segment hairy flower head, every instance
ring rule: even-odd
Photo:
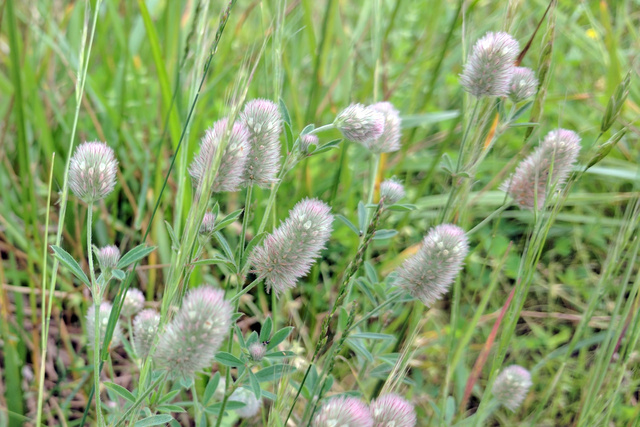
[[[240,418],[251,418],[255,416],[259,411],[262,405],[262,399],[258,400],[253,392],[245,388],[240,387],[233,392],[229,398],[230,401],[242,402],[246,406],[234,410]]]
[[[201,225],[199,229],[199,234],[203,236],[208,236],[214,232],[216,219],[216,214],[210,211],[207,211],[204,216]]]
[[[159,338],[155,358],[158,365],[168,370],[173,377],[191,378],[199,371],[209,366],[219,348],[229,331],[231,324],[232,307],[224,298],[224,291],[208,286],[202,286],[188,292],[184,299],[181,307]]]
[[[235,122],[229,132],[227,146],[222,156],[220,165],[211,188],[212,192],[237,191],[242,183],[250,149],[249,139],[250,135],[246,127],[241,122]],[[227,132],[228,120],[224,118],[214,123],[213,127],[207,130],[201,141],[200,153],[194,159],[190,167],[189,172],[193,179],[195,186],[198,187],[206,175],[207,171],[211,168],[219,147],[224,142]]]
[[[305,154],[309,154],[311,146],[313,145],[317,147],[319,141],[318,137],[314,134],[305,134],[300,137],[300,151]]]
[[[126,317],[131,317],[139,312],[144,306],[145,298],[143,294],[139,289],[135,288],[129,288],[125,296],[121,310],[121,314]]]
[[[106,272],[112,270],[116,268],[120,258],[120,252],[117,247],[112,245],[108,245],[97,250],[96,255],[97,260],[101,270]]]
[[[282,128],[282,119],[277,105],[269,100],[255,99],[246,104],[240,116],[241,121],[249,131],[250,151],[246,165],[245,178],[245,185],[251,185],[255,184],[266,189],[273,183],[277,181],[277,176],[280,166],[280,135]]]
[[[496,378],[492,388],[492,392],[496,400],[512,412],[516,411],[521,405],[525,399],[528,392],[532,384],[530,372],[521,366],[516,365],[512,365],[503,369],[501,373]]]
[[[151,348],[154,339],[157,334],[160,320],[160,316],[154,309],[145,309],[138,314],[134,319],[133,324],[133,344],[135,352],[141,358],[145,358],[148,354]]]
[[[519,164],[514,174],[502,184],[501,189],[509,194],[521,208],[532,210],[536,207],[536,199],[538,209],[544,208],[548,189],[555,186],[556,189],[565,183],[577,159],[580,149],[580,138],[575,132],[563,129],[558,129],[548,133],[539,147]]]
[[[261,361],[264,357],[266,353],[266,346],[264,345],[260,342],[255,342],[250,345],[248,349],[251,359],[257,362]]]
[[[295,287],[297,280],[307,274],[329,238],[332,230],[333,217],[330,212],[330,207],[323,202],[316,199],[304,199],[296,204],[290,212],[288,218],[272,233],[265,238],[261,245],[256,247],[249,256],[249,261],[257,275],[264,277],[268,292],[272,287],[277,294]]]
[[[346,139],[356,142],[368,147],[371,142],[376,140],[381,137],[384,131],[385,121],[385,116],[380,112],[370,106],[365,106],[361,104],[352,104],[340,112],[333,123],[340,131]]]
[[[100,342],[101,348],[104,343],[104,338],[112,308],[112,305],[108,302],[101,302],[99,313],[100,337]],[[93,348],[95,341],[95,306],[91,305],[88,309],[86,316],[86,324],[88,340],[91,348]],[[111,342],[111,346],[114,347],[120,344],[123,336],[119,320],[117,320]]]
[[[476,42],[468,58],[461,76],[461,84],[466,91],[477,97],[488,96],[507,96],[514,71],[514,63],[519,53],[519,43],[510,35],[503,32],[494,33],[490,32]]]
[[[75,195],[87,203],[91,203],[104,198],[113,191],[116,183],[117,161],[113,150],[106,144],[102,142],[86,142],[78,146],[73,156],[70,161],[69,172],[69,187]]]
[[[396,203],[400,200],[405,197],[405,191],[403,185],[397,180],[392,178],[384,181],[380,185],[380,197],[385,205],[392,205]]]
[[[508,95],[511,100],[516,103],[527,99],[535,95],[538,87],[538,81],[533,70],[526,67],[514,67],[514,72],[509,87],[509,91]]]
[[[331,399],[324,403],[313,420],[312,425],[314,427],[373,427],[374,423],[366,404],[359,399],[354,397],[337,397]]]
[[[468,240],[465,233],[460,227],[449,224],[443,224],[432,228],[424,239],[422,245],[417,254],[407,260],[398,268],[396,285],[409,292],[427,306],[431,306],[445,294],[461,269],[465,258],[468,252]]]
[[[416,413],[413,405],[397,394],[391,393],[379,397],[371,402],[370,407],[370,412],[374,422],[373,427],[414,427],[417,422]]]
[[[368,107],[379,112],[384,116],[384,130],[380,137],[374,140],[370,140],[367,144],[370,151],[377,154],[382,153],[386,153],[398,151],[401,147],[400,143],[401,133],[401,121],[399,113],[393,105],[389,102],[379,102]]]

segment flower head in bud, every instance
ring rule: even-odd
[[[229,398],[230,401],[242,402],[246,406],[234,410],[240,418],[250,418],[256,415],[259,411],[262,405],[262,399],[258,400],[253,392],[247,389],[241,387],[237,389],[233,392]]]
[[[383,114],[384,120],[384,130],[381,136],[374,140],[369,141],[367,145],[370,151],[377,154],[382,153],[386,153],[398,151],[401,147],[400,143],[401,131],[401,121],[399,113],[391,103],[387,102],[378,102],[369,107]]]
[[[405,191],[403,185],[398,181],[394,179],[384,180],[380,185],[380,197],[385,205],[392,205],[396,203],[400,200],[405,197]]]
[[[370,405],[370,412],[374,422],[374,427],[414,427],[417,422],[416,412],[413,405],[399,395],[391,393],[382,396],[372,401]]]
[[[183,300],[182,306],[159,338],[155,359],[159,366],[166,368],[174,377],[191,378],[199,371],[210,365],[215,355],[227,334],[231,325],[231,315],[232,309],[229,303],[224,300],[224,292],[209,286],[202,286],[189,292]]]
[[[468,59],[461,77],[461,83],[466,91],[477,97],[488,96],[507,96],[514,71],[514,63],[519,53],[519,43],[510,35],[503,32],[494,33],[490,32],[476,42]]]
[[[290,212],[288,218],[271,234],[266,237],[260,246],[256,247],[249,256],[249,261],[257,275],[264,276],[268,292],[272,287],[277,294],[295,287],[297,280],[307,274],[329,238],[332,230],[333,217],[330,212],[330,207],[317,199],[304,199],[296,204]]]
[[[250,153],[247,161],[245,175],[245,184],[250,185],[256,184],[261,187],[266,188],[276,181],[276,177],[280,166],[280,135],[282,127],[282,121],[278,106],[272,102],[261,98],[248,102],[240,116],[241,121],[249,131],[250,137]]]
[[[305,154],[309,154],[310,150],[310,148],[312,145],[317,147],[319,141],[318,137],[314,134],[305,134],[300,137],[300,148],[301,152]]]
[[[266,353],[266,346],[259,342],[256,342],[252,344],[248,348],[251,359],[257,362],[261,361]]]
[[[99,314],[100,334],[100,344],[102,346],[112,308],[111,304],[107,302],[103,302],[100,306]],[[87,334],[90,346],[93,348],[95,341],[95,306],[91,305],[87,311],[86,320]],[[120,344],[122,337],[122,332],[119,321],[117,321],[111,341],[111,346],[114,347]]]
[[[204,216],[199,230],[199,234],[204,236],[208,236],[214,232],[215,226],[216,216],[214,212],[207,211]]]
[[[312,427],[373,427],[374,422],[370,414],[369,409],[365,403],[354,397],[338,397],[331,399],[322,406],[318,412],[312,423]]]
[[[508,95],[511,100],[516,103],[527,99],[535,95],[538,87],[538,81],[533,70],[526,67],[514,67],[514,72],[509,87],[509,91]]]
[[[461,269],[465,258],[468,252],[468,240],[464,231],[457,226],[449,224],[442,224],[431,229],[423,240],[423,244],[417,254],[407,260],[399,267],[396,285],[405,289],[427,306],[431,306],[447,292],[451,284]]]
[[[102,271],[110,271],[116,268],[120,258],[120,252],[117,246],[109,245],[97,250],[96,257]]]
[[[543,208],[547,197],[548,188],[555,186],[562,186],[566,181],[577,159],[580,149],[580,137],[574,132],[562,129],[558,129],[548,133],[539,147],[519,164],[514,174],[501,186],[502,190],[507,192],[521,208],[532,210],[536,207],[536,199],[538,209]]]
[[[125,296],[123,304],[121,311],[121,314],[126,317],[131,317],[143,309],[145,300],[143,293],[137,288],[129,288]]]
[[[133,344],[136,354],[141,358],[147,357],[154,339],[157,334],[160,320],[160,316],[154,309],[147,309],[142,311],[134,318],[133,325]]]
[[[249,132],[241,122],[235,122],[229,132],[226,148],[222,156],[220,166],[211,188],[214,192],[237,191],[243,181],[245,169],[250,149]],[[228,119],[224,118],[214,123],[213,127],[207,130],[201,141],[201,147],[200,152],[194,159],[189,170],[196,187],[198,187],[212,166],[214,160],[219,147],[226,140]]]
[[[370,142],[376,140],[382,136],[384,130],[385,120],[385,116],[380,112],[370,106],[365,106],[361,104],[352,104],[340,112],[333,123],[340,131],[346,139],[362,144],[368,147]]]
[[[104,198],[113,191],[116,182],[117,162],[113,149],[101,142],[86,142],[78,146],[73,156],[70,161],[69,176],[69,186],[76,196],[88,203],[96,201]]]
[[[517,410],[523,402],[532,384],[530,372],[521,366],[516,365],[512,365],[502,370],[495,380],[492,388],[492,392],[497,401],[513,412]]]

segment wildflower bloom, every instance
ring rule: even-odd
[[[385,205],[392,205],[396,203],[400,200],[405,197],[405,191],[403,186],[398,180],[392,179],[383,181],[380,185],[380,197]]]
[[[510,35],[503,32],[494,33],[490,32],[476,42],[468,58],[461,76],[461,84],[465,90],[476,97],[491,96],[507,96],[514,72],[514,63],[519,53],[519,43]]]
[[[301,152],[305,154],[309,154],[309,150],[312,145],[317,147],[319,140],[317,136],[313,134],[305,134],[300,137],[300,148]]]
[[[125,295],[121,311],[121,314],[126,317],[131,317],[139,312],[144,306],[145,298],[143,294],[139,289],[135,288],[129,288]]]
[[[521,366],[516,365],[512,365],[502,370],[495,380],[492,388],[492,392],[497,401],[508,409],[513,412],[517,410],[523,402],[532,384],[530,372]]]
[[[417,254],[405,261],[398,269],[396,285],[405,289],[427,306],[431,306],[447,292],[451,284],[461,269],[465,258],[468,252],[468,240],[464,231],[457,226],[449,224],[443,224],[432,228],[424,239],[422,245]]]
[[[511,100],[516,103],[527,99],[535,95],[538,87],[538,81],[533,70],[526,67],[514,67],[514,72],[509,87],[509,91],[508,95]]]
[[[110,271],[116,268],[120,258],[120,252],[117,246],[109,245],[101,248],[97,251],[96,256],[98,263],[102,271]]]
[[[580,137],[574,132],[562,128],[548,133],[539,147],[519,164],[514,174],[502,184],[501,189],[509,194],[521,208],[532,210],[536,207],[536,199],[538,209],[544,208],[548,187],[560,186],[565,183],[577,159],[580,149]]]
[[[282,127],[282,119],[277,105],[269,100],[257,99],[248,102],[240,116],[241,121],[249,132],[250,150],[246,166],[245,177],[245,184],[250,185],[256,184],[261,187],[266,188],[276,181],[276,177],[280,166],[280,135]]]
[[[141,358],[145,358],[148,354],[153,343],[154,338],[157,334],[160,320],[160,316],[154,309],[147,309],[142,311],[134,318],[133,325],[133,344],[136,354]]]
[[[197,188],[212,166],[214,160],[219,147],[225,141],[225,137],[228,137],[227,145],[221,159],[220,165],[211,188],[212,192],[237,191],[243,182],[245,169],[250,149],[249,132],[241,122],[234,122],[228,135],[227,130],[228,120],[224,118],[214,123],[213,127],[207,130],[201,141],[200,153],[194,158],[189,171]]]
[[[251,344],[248,349],[249,350],[249,354],[252,360],[257,361],[255,362],[261,361],[266,353],[266,346],[259,342],[254,342],[256,343]]]
[[[216,216],[213,212],[207,211],[204,216],[201,225],[199,229],[199,235],[207,236],[214,232],[215,226]]]
[[[359,399],[354,397],[339,397],[331,399],[322,406],[318,412],[312,423],[312,427],[374,427],[374,422],[370,414],[369,409],[366,404]]]
[[[210,365],[215,355],[227,334],[231,325],[231,317],[232,309],[229,303],[224,300],[224,292],[209,286],[202,286],[187,293],[180,308],[175,316],[160,336],[155,355],[155,359],[159,366],[166,368],[174,377],[191,378],[199,371]]]
[[[416,413],[412,404],[397,394],[390,393],[382,396],[372,401],[370,405],[370,412],[373,419],[373,427],[414,427],[417,422]]]
[[[100,343],[102,346],[112,308],[111,304],[107,302],[101,302],[99,313]],[[91,305],[87,311],[86,320],[86,324],[88,340],[92,349],[94,347],[95,339],[95,306]],[[112,338],[111,345],[116,346],[121,342],[122,336],[122,332],[119,321],[117,321]]]
[[[264,277],[268,293],[272,287],[277,294],[295,287],[297,280],[307,274],[329,238],[332,230],[333,217],[330,212],[330,207],[323,202],[316,199],[304,199],[296,204],[290,212],[288,218],[272,233],[265,238],[261,245],[255,248],[249,256],[249,261],[257,275]]]
[[[386,153],[398,151],[401,147],[400,143],[401,131],[401,121],[399,113],[391,103],[387,102],[378,102],[369,107],[383,114],[384,120],[384,130],[380,137],[374,140],[369,141],[367,145],[370,151],[377,154],[382,153]]]
[[[238,388],[233,392],[229,398],[230,401],[243,402],[245,406],[234,410],[240,418],[250,418],[256,415],[259,411],[261,407],[262,403],[262,399],[258,400],[253,392],[247,389],[243,388]]]
[[[75,152],[70,161],[69,178],[69,186],[75,195],[86,202],[91,203],[104,198],[113,191],[116,182],[117,162],[114,152],[108,145],[102,142],[85,142],[77,147]]]
[[[381,137],[384,130],[385,120],[385,116],[380,112],[370,106],[365,106],[361,104],[352,104],[339,113],[334,122],[335,127],[341,132],[346,139],[362,144],[368,147],[368,143]]]

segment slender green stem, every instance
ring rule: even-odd
[[[380,155],[378,154],[372,153],[370,164],[369,187],[367,197],[367,204],[372,204],[374,200],[375,186],[376,181],[378,173],[380,162]]]
[[[248,225],[252,196],[253,185],[249,185],[246,191],[244,208],[242,226],[238,250],[239,255],[238,259],[240,262],[243,258],[246,235],[246,230]]]
[[[324,125],[314,129],[310,132],[307,134],[316,134],[325,131],[330,130],[335,128],[335,126],[332,122],[331,124]]]
[[[228,368],[227,373],[226,387],[225,394],[223,400],[216,422],[215,427],[220,427],[221,423],[228,400],[232,393],[237,389],[240,382],[244,377],[246,373],[248,368],[244,370],[236,380],[231,386],[229,385],[230,379],[230,368]]]
[[[381,304],[376,307],[376,308],[369,312],[356,322],[352,325],[351,330],[356,328],[363,323],[380,312],[384,308],[396,302],[405,292],[400,291],[400,292],[395,293],[390,296]]]
[[[191,386],[192,397],[194,408],[195,427],[199,427],[201,425],[200,421],[201,415],[200,406],[198,402],[197,391],[195,383],[195,379]]]
[[[246,286],[235,295],[229,302],[232,303],[239,301],[239,298],[250,291],[263,280],[264,276],[259,276],[253,281],[248,285]],[[237,307],[236,310],[237,312]]]
[[[166,371],[162,374],[139,396],[130,408],[114,423],[114,426],[117,427],[124,425],[125,420],[136,410],[151,393],[157,385],[166,379],[168,372]]]

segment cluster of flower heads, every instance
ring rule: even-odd
[[[102,345],[104,340],[110,315],[112,310],[112,305],[108,302],[102,302],[99,311],[99,320],[100,344]],[[96,319],[95,306],[91,305],[88,309],[86,316],[87,337],[91,348],[93,348],[95,341],[95,323]],[[117,320],[111,342],[111,346],[115,347],[115,346],[119,345],[122,340],[123,335],[119,320]]]
[[[398,112],[392,104],[388,102],[380,102],[367,106],[360,104],[352,104],[340,112],[334,121],[334,125],[343,135],[347,139],[359,143],[375,154],[394,152],[400,150],[401,126],[401,120]]]
[[[195,373],[209,366],[231,327],[231,319],[232,307],[224,298],[224,291],[208,286],[202,286],[188,292],[184,298],[181,307],[166,328],[160,335],[154,358],[158,365],[168,370],[174,378],[193,378]]]
[[[259,99],[248,102],[240,115],[239,120],[233,123],[229,131],[228,119],[222,119],[214,123],[213,127],[207,130],[201,142],[200,153],[194,158],[189,171],[197,188],[210,169],[221,145],[226,141],[227,145],[221,157],[220,167],[210,189],[214,192],[236,191],[243,185],[257,185],[261,187],[267,187],[274,183],[280,167],[280,135],[282,127],[282,120],[278,107],[271,101]]]
[[[514,412],[519,408],[525,399],[532,384],[530,372],[521,366],[515,365],[511,365],[501,371],[495,380],[492,388],[492,392],[497,401],[511,411]]]
[[[537,90],[538,82],[533,71],[524,67],[517,67],[516,62],[519,52],[519,43],[510,35],[503,32],[489,32],[475,43],[460,77],[461,84],[466,91],[477,97],[488,97],[492,96],[503,97],[508,96],[515,102],[520,102],[534,95]]]
[[[288,289],[295,287],[297,280],[307,274],[329,238],[332,230],[333,217],[330,212],[330,207],[322,201],[315,199],[304,199],[296,204],[290,212],[288,217],[280,226],[264,239],[261,245],[256,247],[249,256],[249,262],[256,274],[264,278],[268,292],[272,289],[278,294]]]
[[[338,397],[328,400],[319,410],[312,422],[312,427],[333,427],[337,426],[346,427],[415,427],[417,420],[414,406],[399,395],[391,393],[384,395],[377,399],[373,400],[369,407],[360,399],[353,397]]]
[[[558,129],[548,133],[542,142],[534,151],[518,165],[514,174],[501,185],[502,190],[507,192],[521,208],[531,210],[543,208],[550,189],[555,187],[557,189],[565,183],[577,159],[580,149],[580,138],[575,132],[563,129]]]
[[[469,251],[467,235],[460,227],[449,224],[443,224],[432,228],[424,239],[422,246],[416,254],[404,262],[397,270],[396,285],[406,290],[427,306],[431,306],[445,294],[461,269],[465,258]]]
[[[115,157],[114,151],[109,146],[102,142],[86,142],[78,146],[70,161],[69,172],[69,187],[76,196],[89,204],[104,198],[113,191],[115,187],[117,168],[118,163]]]

